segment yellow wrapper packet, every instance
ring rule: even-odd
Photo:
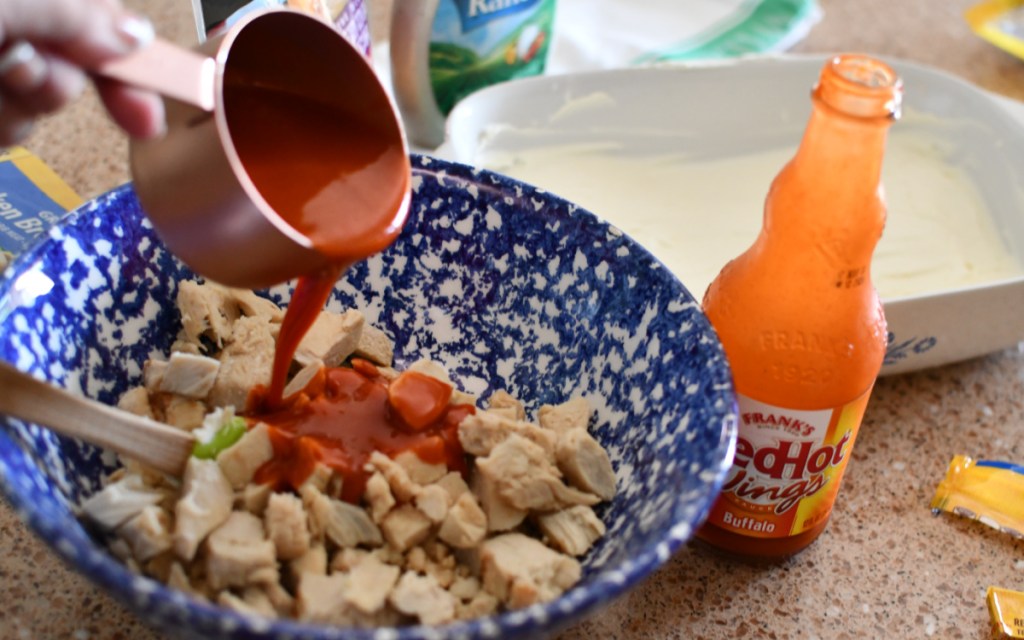
[[[951,461],[945,477],[940,483],[932,500],[931,507],[936,514],[945,511],[964,517],[974,519],[1018,538],[1024,538],[1024,467],[1010,463],[995,461],[976,461],[967,456],[957,455]]]
[[[23,147],[0,148],[0,269],[5,268],[8,261],[26,249],[42,236],[46,230],[66,212],[78,206],[83,201],[71,188],[38,157]]]
[[[1024,60],[1024,0],[987,0],[968,9],[964,16],[970,27],[976,34],[998,47]]]
[[[1024,638],[1024,593],[1009,590],[997,587],[989,587],[987,593],[987,600],[990,616],[994,626],[1004,637],[1015,638]]]

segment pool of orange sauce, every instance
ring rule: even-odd
[[[476,410],[472,405],[450,405],[452,386],[428,376],[409,371],[390,381],[381,375],[374,364],[354,358],[351,366],[325,369],[307,385],[306,390],[270,407],[261,404],[266,392],[258,389],[250,396],[249,420],[268,423],[275,456],[257,471],[254,482],[269,484],[277,490],[297,489],[309,476],[317,463],[325,464],[342,477],[342,499],[356,504],[364,493],[369,474],[364,467],[375,450],[391,456],[410,450],[426,463],[444,463],[450,471],[467,472],[467,464],[457,433],[459,421]]]

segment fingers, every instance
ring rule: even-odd
[[[130,87],[109,79],[95,78],[95,82],[101,98],[111,116],[130,136],[140,139],[148,139],[161,136],[165,132],[166,126],[163,103],[159,96],[150,92]]]
[[[0,146],[6,146],[20,142],[29,133],[33,122],[38,116],[52,112],[71,101],[81,93],[86,83],[86,77],[78,68],[60,59],[41,54],[27,43],[18,43],[0,53]]]
[[[89,68],[103,61],[127,53],[152,40],[153,30],[148,21],[123,10],[119,3],[108,0],[3,0],[0,4],[0,44],[8,44],[22,40],[32,42],[37,48],[55,53],[82,67]]]
[[[155,35],[149,22],[123,10],[118,0],[0,0],[0,145],[14,144],[26,135],[34,118],[59,110],[82,92],[88,70],[107,60],[129,53],[151,41]],[[164,126],[163,105],[157,96],[122,86],[110,81],[97,82],[104,103],[116,123],[134,137],[151,137],[162,133]]]

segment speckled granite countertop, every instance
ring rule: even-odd
[[[988,638],[990,633],[984,593],[989,584],[1024,590],[1024,544],[973,522],[931,515],[927,504],[953,453],[1024,462],[1024,349],[1013,349],[975,360],[928,371],[882,379],[876,387],[830,526],[812,547],[783,564],[756,567],[727,560],[697,546],[687,547],[636,589],[561,636],[561,640],[600,638]],[[824,18],[795,50],[803,53],[855,50],[910,59],[949,71],[997,93],[1024,101],[1024,63],[972,36],[961,15],[976,0],[822,0]],[[0,502],[0,639],[145,640],[160,638],[88,581],[65,567],[22,525],[5,503]],[[43,123],[26,143],[85,197],[92,197],[128,180],[125,140],[108,121],[91,94],[65,112]],[[185,44],[194,40],[189,1],[183,0],[127,0],[127,4],[155,18],[164,36]],[[371,0],[373,17],[384,10]]]

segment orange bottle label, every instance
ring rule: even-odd
[[[842,474],[850,457],[858,429],[869,399],[870,389],[864,395],[842,407],[820,410],[794,410],[775,406],[738,394],[740,425],[733,467],[707,521],[729,532],[758,538],[782,538],[796,535],[813,528],[828,518],[839,487]]]

